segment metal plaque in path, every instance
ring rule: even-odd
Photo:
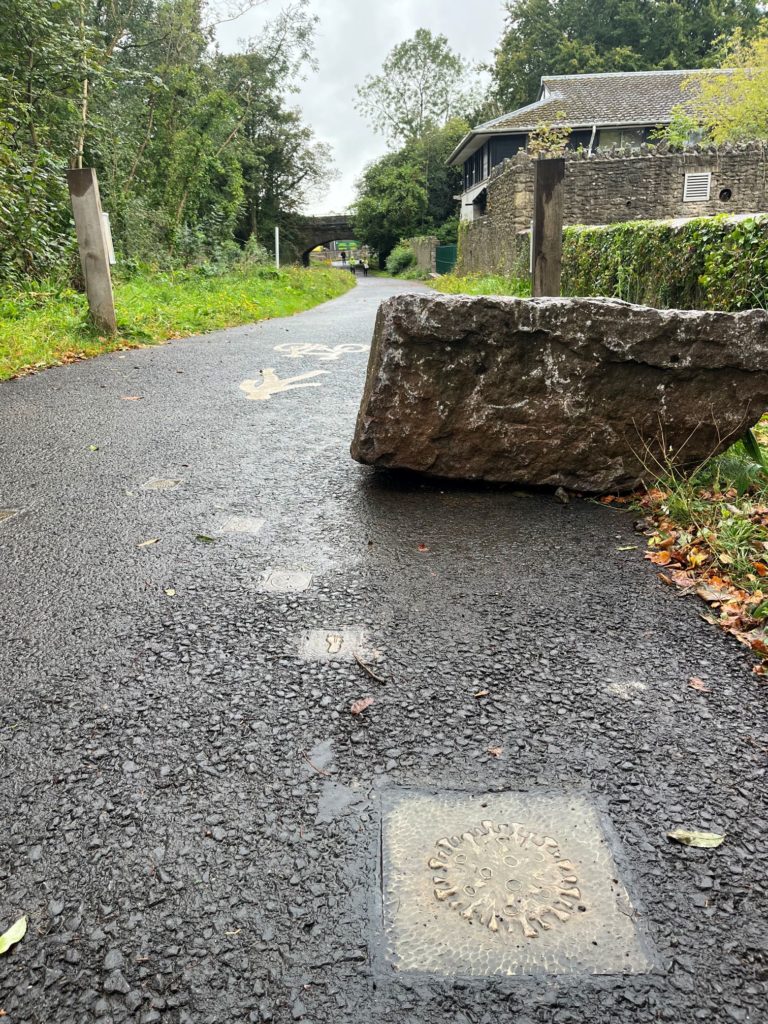
[[[401,790],[385,796],[382,826],[382,899],[384,940],[387,960],[395,969],[461,977],[533,974],[604,974],[645,972],[653,962],[636,925],[636,911],[621,880],[601,820],[594,806],[582,795],[563,794],[428,792]]]

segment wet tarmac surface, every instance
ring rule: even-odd
[[[30,931],[0,962],[0,1006],[9,1024],[307,1022],[394,1024],[558,1024],[768,1020],[767,687],[752,675],[748,654],[701,619],[701,606],[659,583],[626,514],[585,502],[557,503],[551,495],[465,487],[376,474],[348,458],[377,303],[406,285],[370,277],[346,296],[306,314],[63,367],[0,386],[0,509],[17,512],[0,518],[0,816],[0,931],[27,913]],[[460,802],[456,794],[519,793],[588,801],[607,836],[628,913],[650,962],[638,973],[546,973],[550,935],[563,957],[580,914],[535,922],[522,977],[402,970],[382,930],[381,806],[412,789]],[[683,849],[665,838],[676,826],[728,833],[718,850]],[[426,907],[455,929],[487,926],[438,900]],[[444,832],[424,814],[424,870]],[[588,873],[574,871],[589,920]],[[707,682],[708,695],[686,685],[694,674]],[[357,716],[349,707],[366,696],[375,701]],[[501,909],[517,877],[495,892]],[[483,963],[510,961],[490,950]],[[478,842],[458,836],[459,853]]]

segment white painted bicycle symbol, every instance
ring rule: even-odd
[[[369,351],[369,346],[362,344],[340,344],[332,347],[325,345],[308,343],[298,344],[285,343],[275,347],[275,351],[286,354],[289,358],[297,358],[309,356],[314,356],[320,361],[338,361],[343,355],[350,354],[364,353]]]

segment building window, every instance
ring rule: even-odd
[[[642,144],[645,140],[645,134],[643,129],[639,128],[618,128],[614,129],[600,129],[599,136],[598,148],[605,149],[616,147],[619,148],[630,146],[634,147]]]
[[[704,202],[710,200],[711,176],[711,172],[689,172],[685,174],[684,183],[683,202]]]

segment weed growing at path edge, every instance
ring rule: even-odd
[[[638,526],[648,537],[647,559],[660,568],[659,578],[665,583],[701,597],[709,607],[705,619],[729,631],[761,658],[754,672],[768,676],[768,470],[768,417],[754,430],[759,445],[755,448],[740,442],[707,463],[691,477],[663,476],[649,492],[629,498],[603,498],[604,503],[631,501],[644,515]]]
[[[215,275],[203,269],[140,273],[128,280],[114,283],[119,335],[113,339],[101,337],[88,320],[86,298],[75,291],[45,284],[35,285],[18,292],[0,294],[0,381],[27,371],[71,361],[124,347],[133,347],[296,313],[342,294],[355,285],[350,274],[327,268],[304,269],[291,267],[278,271],[270,267],[236,269]]]
[[[521,297],[530,297],[531,289],[529,281],[519,278],[496,275],[485,275],[471,274],[463,276],[452,274],[447,274],[428,282],[432,287],[441,292],[449,294],[488,295],[503,295]]]

